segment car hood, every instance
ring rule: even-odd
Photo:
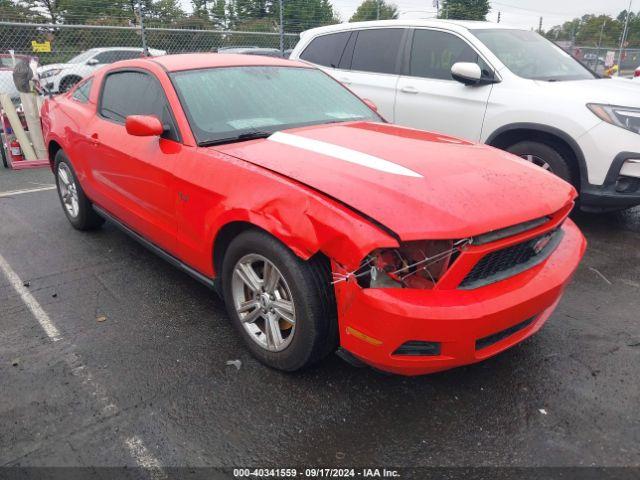
[[[640,107],[640,82],[635,82],[630,79],[617,78],[613,79],[600,79],[573,81],[547,82],[537,81],[538,86],[543,89],[548,93],[563,99],[571,98],[585,104],[590,103],[597,103],[633,107]]]
[[[278,132],[268,138],[211,147],[221,152],[271,170],[320,191],[385,226],[404,240],[431,239],[457,239],[488,232],[554,213],[573,200],[576,192],[570,185],[545,171],[503,151],[445,136],[381,123],[355,122],[299,128]]]

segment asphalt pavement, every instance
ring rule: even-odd
[[[6,196],[5,191],[42,189],[54,182],[50,171],[0,172],[0,276],[0,466],[144,466],[162,474],[162,469],[177,466],[248,466],[271,467],[304,466],[640,466],[640,209],[601,215],[575,215],[589,240],[588,252],[558,309],[539,334],[496,357],[479,364],[429,376],[406,378],[353,367],[334,355],[308,372],[287,375],[263,366],[250,356],[227,318],[222,302],[209,290],[152,254],[108,223],[97,232],[76,232],[67,222],[53,189]]]

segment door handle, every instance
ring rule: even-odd
[[[91,138],[91,144],[94,146],[98,146],[99,144],[99,137],[97,133],[93,133],[90,138]]]
[[[401,92],[409,94],[418,94],[419,92],[415,87],[411,86],[405,86],[401,88]]]

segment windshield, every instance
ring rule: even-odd
[[[82,63],[89,59],[90,58],[95,54],[95,50],[87,50],[70,59],[67,63]]]
[[[264,134],[298,126],[359,120],[380,121],[380,117],[354,95],[326,74],[316,69],[291,67],[255,66],[243,66],[184,71],[172,74],[173,81],[194,133],[199,144],[238,139],[241,135],[258,131]]]
[[[527,79],[551,81],[558,81],[592,79],[598,77],[560,48],[540,35],[531,31],[500,29],[482,29],[473,31],[474,35],[488,47],[514,74]]]

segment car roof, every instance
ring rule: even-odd
[[[143,61],[152,61],[161,65],[168,71],[175,71],[219,67],[248,66],[292,66],[297,67],[314,68],[304,63],[275,57],[252,55],[217,53],[197,53],[193,54],[179,54],[157,57],[141,59]]]
[[[320,27],[302,32],[300,36],[313,36],[329,32],[349,30],[364,28],[381,27],[438,27],[445,28],[456,31],[465,30],[492,29],[513,29],[524,30],[521,28],[502,23],[496,23],[484,21],[470,21],[438,19],[398,19],[396,20],[389,20],[343,23]]]

